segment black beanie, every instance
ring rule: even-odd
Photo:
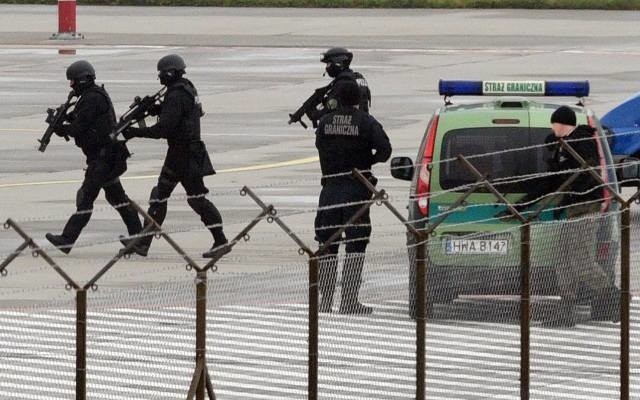
[[[576,126],[576,115],[574,111],[570,108],[566,106],[561,106],[556,110],[552,113],[550,121],[552,123],[559,123],[565,125]]]
[[[341,105],[352,106],[359,104],[360,100],[360,90],[359,86],[356,81],[352,80],[344,80],[338,82],[335,87],[336,95]]]

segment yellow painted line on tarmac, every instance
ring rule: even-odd
[[[319,156],[313,156],[299,159],[267,164],[261,164],[225,169],[217,170],[217,173],[225,173],[244,172],[293,166],[307,164],[315,162],[319,160]],[[68,184],[81,183],[83,180],[59,180],[57,181],[50,181],[30,182],[18,183],[0,184],[0,188],[24,187],[31,186],[40,186],[51,185]],[[122,177],[121,180],[134,180],[157,179],[159,175],[155,174],[156,175],[144,175],[138,176]]]

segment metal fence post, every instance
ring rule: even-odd
[[[621,217],[621,318],[621,329],[620,333],[621,337],[620,350],[620,400],[629,400],[629,357],[630,345],[629,341],[630,321],[629,315],[630,301],[630,206],[629,202],[624,202]]]
[[[85,288],[76,290],[76,375],[76,400],[86,400],[86,352],[87,346],[86,339],[87,317],[87,291]]]
[[[530,273],[531,225],[528,220],[520,227],[521,236],[520,261],[521,265],[520,278],[521,285],[520,314],[520,328],[521,332],[520,339],[520,386],[521,400],[528,400],[530,395]]]
[[[319,295],[318,290],[319,265],[317,257],[309,257],[309,312],[308,355],[308,400],[317,400],[318,390],[317,386],[318,380],[318,326],[319,322],[318,307],[318,300]]]
[[[416,300],[417,304],[416,309],[416,400],[424,400],[426,393],[426,277],[426,265],[425,261],[426,255],[426,241],[427,235],[416,235],[417,242],[416,251]]]
[[[207,270],[197,272],[196,283],[197,290],[196,299],[196,364],[205,364],[206,348],[206,327],[207,291]],[[204,400],[205,390],[205,380],[201,375],[196,390],[196,400]],[[202,372],[205,371],[203,366]]]

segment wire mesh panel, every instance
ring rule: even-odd
[[[29,283],[40,282],[45,277],[52,278],[51,273],[46,266],[33,266],[30,259],[18,260],[12,267],[13,269],[0,283],[0,399],[71,399],[75,394],[75,305],[74,292],[64,291],[64,285],[33,285]],[[15,273],[20,267],[24,267],[21,274]]]
[[[534,243],[534,268],[547,268],[549,273],[539,274],[534,286],[540,288],[541,294],[533,297],[534,310],[531,337],[531,399],[614,399],[620,397],[619,380],[620,329],[618,304],[620,293],[611,287],[615,280],[618,255],[616,251],[608,252],[608,245],[614,250],[618,243],[617,235],[611,236],[611,232],[617,232],[619,215],[613,212],[607,215],[589,214],[571,219],[537,224],[536,228],[541,232]]]
[[[88,398],[138,399],[174,399],[184,397],[194,368],[195,330],[195,290],[192,278],[185,274],[180,281],[121,286],[101,286],[97,292],[89,293],[87,370],[87,386]]]
[[[341,255],[338,260],[338,276],[332,312],[320,313],[319,340],[319,399],[415,399],[415,324],[407,315],[407,297],[408,267],[406,250],[400,249],[386,252],[370,251],[366,253],[360,286],[356,291],[358,302],[373,309],[369,315],[352,306],[354,286],[359,284],[349,279],[349,270],[359,261],[350,256]]]
[[[638,298],[640,297],[640,249],[635,245],[640,239],[640,210],[633,206],[631,211],[630,228],[631,244],[630,255],[630,287],[631,295],[630,318],[630,352],[629,356],[630,366],[630,380],[629,378],[631,398],[634,398],[640,391],[640,378],[638,372],[640,369],[640,335],[638,334],[640,329],[640,302]]]
[[[306,399],[307,367],[308,310],[307,303],[307,263],[284,265],[279,268],[260,273],[232,274],[214,274],[209,282],[208,342],[209,346],[208,357],[209,370],[217,396],[221,399],[278,399]]]
[[[427,255],[427,349],[426,353],[427,371],[426,397],[430,399],[491,398],[513,398],[518,394],[519,329],[517,324],[519,305],[516,289],[519,273],[511,253],[517,241],[509,238],[518,234],[517,230],[494,232],[490,235],[471,233],[451,235],[441,240],[436,237],[430,238],[426,249]]]

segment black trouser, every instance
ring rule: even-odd
[[[104,190],[106,199],[119,213],[127,228],[129,235],[134,235],[140,233],[142,229],[141,223],[135,210],[130,204],[120,180],[117,178],[106,181],[105,177],[108,172],[108,166],[100,162],[95,162],[88,165],[83,182],[76,196],[76,204],[77,210],[75,214],[70,217],[63,231],[62,235],[65,241],[69,244],[75,243],[84,227],[87,225],[91,217],[94,203],[102,188]]]
[[[343,206],[343,204],[366,201],[371,199],[371,192],[364,186],[352,180],[334,182],[329,181],[322,189],[319,200],[319,208],[328,207],[331,208],[318,210],[315,220],[315,228],[316,238],[321,244],[325,242],[346,223],[365,203]],[[371,232],[371,227],[369,209],[345,231],[345,248],[346,256],[343,271],[343,277],[342,304],[348,305],[356,302],[361,282],[361,278],[364,262],[364,256]],[[319,287],[323,304],[330,306],[335,288],[337,271],[337,256],[341,239],[330,245],[320,262]]]
[[[222,218],[218,210],[213,203],[206,198],[209,191],[204,184],[203,177],[192,177],[175,180],[165,174],[161,174],[158,180],[157,186],[153,188],[150,198],[150,205],[148,214],[161,226],[167,214],[167,204],[168,200],[178,183],[183,186],[187,194],[188,198],[187,202],[192,209],[199,215],[201,220],[211,232],[215,242],[221,243],[226,241],[222,227]],[[145,244],[149,245],[151,243],[153,236],[147,236]]]

